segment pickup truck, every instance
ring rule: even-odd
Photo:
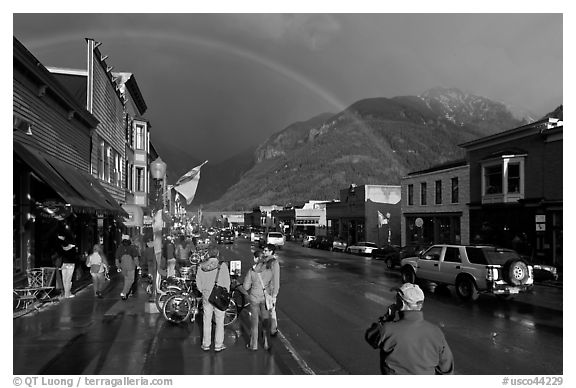
[[[523,292],[530,291],[533,287],[533,268],[521,259],[520,255],[513,250],[488,246],[472,246],[440,244],[430,247],[418,256],[401,259],[401,274],[403,282],[415,283],[418,279],[425,280],[441,285],[448,285],[455,286],[456,294],[463,300],[477,300],[480,293],[484,293],[507,297]]]

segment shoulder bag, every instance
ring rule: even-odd
[[[265,305],[267,310],[272,310],[274,307],[274,299],[266,290],[260,273],[258,272],[257,271],[257,275],[260,281],[260,283],[262,287],[265,298]]]
[[[224,311],[228,308],[230,301],[230,294],[226,288],[218,285],[218,278],[220,270],[221,263],[219,263],[214,285],[209,297],[209,301],[213,306],[222,311]]]

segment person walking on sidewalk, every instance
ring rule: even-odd
[[[98,298],[102,298],[102,292],[105,286],[105,280],[104,275],[107,270],[108,264],[107,260],[103,253],[102,246],[97,242],[93,247],[93,252],[89,256],[87,260],[86,264],[90,269],[90,273],[92,277],[93,281],[94,295]]]
[[[266,267],[266,258],[261,250],[254,251],[254,264],[245,277],[243,285],[244,289],[249,292],[250,312],[250,342],[247,346],[247,348],[254,351],[258,350],[259,330],[259,321],[261,321],[263,342],[265,351],[269,349],[270,319],[270,311],[266,308],[265,293],[271,294],[273,273],[271,269]]]
[[[123,289],[120,295],[122,300],[126,300],[134,283],[136,267],[139,267],[139,254],[136,246],[132,245],[128,235],[122,235],[122,242],[116,251],[115,262],[119,272],[122,272],[124,280]]]
[[[453,355],[441,329],[423,318],[422,308],[424,300],[424,294],[418,285],[410,283],[405,283],[397,290],[396,303],[389,307],[386,315],[387,319],[381,330],[380,349],[380,364],[382,374],[412,374],[416,375],[437,374],[454,374],[454,362]],[[397,311],[399,319],[394,321]]]
[[[214,313],[216,323],[214,345],[215,343],[215,351],[219,352],[225,349],[224,343],[224,324],[225,312],[218,309],[209,302],[209,298],[215,283],[230,290],[230,277],[228,268],[225,262],[219,263],[219,251],[216,246],[211,245],[208,249],[208,259],[201,263],[198,271],[196,275],[196,282],[198,290],[202,293],[203,313],[203,325],[202,350],[208,351],[211,345],[212,325],[212,318]]]
[[[277,335],[278,329],[276,310],[277,297],[279,292],[280,284],[280,266],[277,258],[275,255],[275,251],[276,247],[272,244],[268,244],[264,247],[263,252],[265,256],[265,262],[266,268],[272,270],[272,286],[271,293],[273,300],[273,307],[270,311],[271,328],[270,335],[273,337]]]
[[[62,275],[62,279],[64,290],[64,298],[72,298],[76,296],[71,293],[72,283],[75,268],[78,261],[78,254],[76,246],[68,241],[63,235],[59,235],[58,237],[61,242],[60,254],[62,259],[62,264],[61,269]]]

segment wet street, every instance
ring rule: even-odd
[[[241,318],[225,329],[226,350],[220,353],[201,351],[201,326],[199,322],[176,325],[168,323],[157,313],[150,313],[145,292],[141,289],[138,296],[125,301],[119,300],[120,278],[113,279],[103,299],[94,299],[91,285],[79,292],[76,298],[61,301],[13,321],[13,374],[78,374],[98,375],[119,374],[142,375],[237,374],[379,374],[378,352],[364,342],[363,335],[366,328],[393,300],[394,293],[391,289],[400,285],[399,270],[389,270],[383,262],[348,254],[304,248],[289,241],[282,250],[277,251],[281,267],[281,286],[278,302],[279,335],[273,339],[271,351],[250,352],[244,347],[248,341],[248,309],[242,311]],[[484,295],[475,303],[461,303],[450,289],[425,289],[424,315],[426,319],[439,325],[443,330],[455,356],[456,374],[539,375],[563,373],[563,335],[562,288],[536,286],[532,294],[520,295],[508,302]],[[221,258],[228,260],[242,260],[242,274],[248,270],[252,257],[249,241],[240,239],[233,245],[221,246]]]

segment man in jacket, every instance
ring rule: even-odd
[[[126,300],[135,281],[135,271],[139,266],[139,253],[137,247],[132,244],[128,235],[122,235],[122,242],[116,251],[115,258],[115,263],[119,272],[122,272],[124,280],[123,290],[120,295],[122,300]]]
[[[203,311],[203,327],[202,350],[208,351],[211,345],[212,323],[212,316],[214,313],[216,322],[215,335],[215,351],[219,352],[225,349],[224,343],[224,324],[225,312],[220,310],[212,305],[208,300],[216,281],[219,286],[225,287],[229,292],[230,288],[230,277],[228,268],[225,262],[220,263],[218,259],[219,255],[219,251],[217,247],[210,245],[207,252],[209,258],[200,264],[200,267],[196,275],[196,283],[198,290],[202,293]]]
[[[270,311],[271,330],[270,333],[271,336],[276,336],[278,331],[278,327],[276,309],[276,305],[277,297],[279,292],[280,284],[280,268],[278,260],[275,255],[275,251],[276,247],[272,244],[268,244],[264,247],[263,251],[265,258],[266,267],[272,271],[272,294],[274,307]]]
[[[390,315],[392,320],[395,314],[394,310],[398,311],[399,320],[384,323],[382,330],[382,338],[380,344],[380,362],[382,374],[452,374],[454,370],[454,364],[453,355],[440,328],[432,323],[425,321],[421,310],[424,302],[424,294],[418,285],[405,283],[397,291],[396,304],[391,307]]]

